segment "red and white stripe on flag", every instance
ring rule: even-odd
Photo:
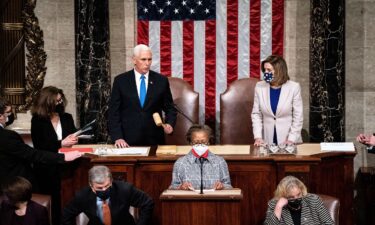
[[[199,94],[200,123],[207,123],[212,125],[219,121],[220,117],[219,110],[220,96],[231,82],[240,78],[251,77],[259,78],[261,73],[260,68],[261,61],[271,54],[283,55],[284,17],[284,0],[216,0],[215,19],[199,20],[149,20],[139,19],[137,23],[137,44],[145,44],[151,47],[153,54],[152,70],[159,72],[167,76],[179,77],[190,83]],[[186,0],[172,1],[178,8],[177,2],[186,3]],[[145,9],[138,7],[138,13]],[[159,1],[149,1],[157,5]],[[209,0],[202,0],[194,2],[204,2]],[[142,0],[137,0],[140,6]],[[171,1],[161,1],[167,4]]]

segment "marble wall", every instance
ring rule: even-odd
[[[80,126],[81,128],[95,119],[96,121],[93,127],[93,132],[94,136],[93,143],[106,141],[109,139],[107,130],[107,117],[111,83],[110,75],[109,26],[109,16],[108,1],[104,0],[80,0],[75,2],[76,52],[76,77],[77,109]]]
[[[285,32],[284,37],[284,56],[288,66],[288,70],[291,80],[293,80],[300,83],[304,108],[303,113],[304,118],[303,129],[309,131],[309,98],[310,94],[309,81],[309,48],[310,26],[310,0],[285,0]]]
[[[328,142],[340,142],[345,141],[345,62],[345,55],[344,47],[345,39],[345,4],[344,0],[311,0],[311,14],[310,51],[310,121],[314,122],[310,124],[310,141],[319,143],[323,141]]]
[[[358,133],[363,132],[371,134],[375,131],[375,105],[373,104],[375,97],[375,76],[372,75],[375,68],[375,32],[375,19],[373,15],[375,8],[375,0],[347,0],[346,3],[346,82],[346,141],[353,141]],[[357,144],[358,153],[355,159],[355,171],[357,171],[359,166],[375,166],[375,154],[366,154],[362,145]]]

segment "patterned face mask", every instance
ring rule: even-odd
[[[268,83],[271,83],[273,80],[274,79],[273,74],[272,72],[265,72],[263,75],[263,80]]]

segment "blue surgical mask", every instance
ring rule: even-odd
[[[263,75],[263,80],[268,83],[271,83],[273,81],[274,77],[272,72],[265,72]]]

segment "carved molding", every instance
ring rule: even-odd
[[[47,56],[44,50],[43,32],[40,28],[39,24],[38,19],[35,15],[34,11],[36,4],[36,0],[27,0],[25,7],[22,13],[23,17],[24,36],[26,47],[26,60],[27,58],[25,85],[25,104],[17,106],[16,111],[19,112],[25,112],[29,109],[32,104],[33,98],[38,95],[43,85],[46,72],[46,62]]]
[[[23,28],[23,23],[2,23],[2,29],[5,30],[22,30]]]

